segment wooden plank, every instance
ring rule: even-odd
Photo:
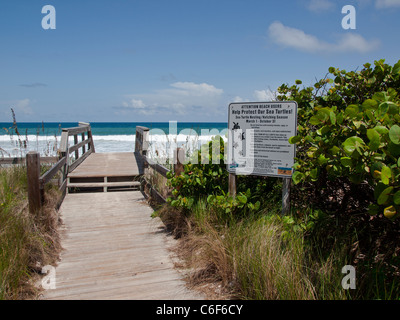
[[[91,149],[89,150],[75,161],[69,166],[69,170],[71,171],[73,170],[78,166],[92,153]]]
[[[88,156],[86,160],[73,170],[70,170],[69,177],[72,178],[105,177],[132,176],[137,176],[143,172],[143,164],[140,157],[130,152],[123,152],[121,153],[93,153]]]
[[[73,188],[87,188],[106,187],[116,187],[120,186],[123,187],[136,186],[140,186],[141,184],[140,182],[136,181],[122,181],[120,182],[102,182],[82,183],[70,183],[69,182],[68,187]]]
[[[27,174],[28,193],[29,207],[29,212],[36,215],[41,208],[42,200],[42,196],[40,188],[40,183],[39,179],[40,173],[40,157],[39,153],[30,151],[26,156]]]
[[[7,157],[5,158],[0,158],[0,165],[3,164],[9,165],[12,164],[25,164],[26,162],[26,157]],[[40,163],[46,163],[50,164],[55,163],[58,161],[58,157],[40,157]]]
[[[69,135],[70,136],[77,134],[84,133],[82,132],[87,132],[90,128],[90,126],[79,126],[81,127],[77,127],[67,128]]]
[[[79,152],[78,148],[75,148],[75,147],[78,143],[78,136],[76,133],[74,136],[74,146],[69,148],[69,152],[71,153],[71,152],[75,151],[75,159],[78,159],[79,157]]]
[[[67,152],[68,146],[68,140],[69,136],[68,129],[62,129],[61,139],[60,141],[60,145],[59,149],[61,153],[63,153]]]
[[[176,150],[174,152],[174,174],[176,175],[180,175],[183,171],[184,173],[185,152],[186,151],[182,148],[176,148]]]
[[[49,182],[60,169],[65,165],[66,161],[66,157],[62,157],[55,165],[53,165],[51,169],[49,169],[46,173],[42,175],[40,179],[41,179],[43,185]],[[40,161],[42,161],[42,158],[40,158]]]
[[[169,249],[176,241],[170,236],[159,218],[151,218],[152,210],[145,201],[141,192],[137,191],[123,192],[83,194],[68,194],[65,199],[60,209],[60,214],[65,226],[65,232],[62,237],[62,245],[64,249],[61,256],[61,261],[56,268],[56,289],[43,291],[43,299],[101,300],[120,299],[138,300],[143,299],[166,300],[204,299],[204,296],[186,288],[181,274],[175,269]]]
[[[151,159],[146,157],[147,156],[143,156],[144,163],[150,166],[151,167],[160,174],[165,177],[170,170],[159,164],[158,164]]]
[[[78,149],[85,146],[86,144],[90,144],[91,142],[91,138],[89,138],[87,139],[82,141],[69,148],[69,153],[71,153],[75,151],[76,153]],[[79,155],[77,156],[75,153],[76,159],[78,159]]]

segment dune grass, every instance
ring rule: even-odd
[[[188,284],[204,291],[211,297],[220,299],[271,300],[309,300],[332,299],[339,300],[348,298],[346,293],[341,286],[342,275],[341,271],[344,261],[344,255],[338,250],[333,250],[331,255],[324,257],[310,252],[304,242],[304,235],[300,232],[285,232],[285,225],[279,215],[262,212],[238,219],[230,217],[226,220],[221,220],[221,215],[211,208],[204,199],[194,205],[189,215],[180,211],[167,206],[158,211],[159,215],[169,227],[173,228],[173,232],[179,239],[179,244],[175,252],[182,262],[177,266],[189,271],[187,275]]]
[[[60,195],[57,188],[46,187],[46,202],[42,211],[34,216],[28,213],[26,168],[22,166],[14,166],[6,168],[0,168],[0,300],[34,299],[40,290],[34,285],[42,266],[56,263],[60,246],[57,228],[59,222],[57,213],[54,208]]]

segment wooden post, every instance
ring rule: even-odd
[[[74,136],[74,143],[75,145],[78,144],[78,136],[76,133]],[[79,150],[77,150],[79,149],[75,150],[75,159],[76,161],[79,157]]]
[[[236,197],[236,188],[237,176],[235,174],[231,173],[229,173],[229,178],[228,183],[229,183],[228,187],[228,191],[230,195],[234,198]]]
[[[82,156],[86,151],[85,145],[84,144],[82,147]],[[85,133],[84,131],[81,135],[82,137],[82,141],[86,140],[85,139]]]
[[[29,210],[31,214],[35,214],[41,209],[42,199],[40,185],[40,157],[39,153],[31,151],[26,156],[27,173],[28,191]]]
[[[291,177],[287,178],[283,178],[282,191],[282,215],[285,215],[289,213],[290,211],[290,195]]]
[[[174,153],[174,171],[175,175],[180,175],[184,170],[185,152],[184,148],[177,148]]]

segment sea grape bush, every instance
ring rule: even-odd
[[[195,202],[202,198],[206,199],[209,205],[223,213],[229,215],[238,210],[249,212],[258,210],[260,207],[260,200],[253,201],[262,185],[262,183],[254,184],[255,188],[255,197],[249,189],[244,192],[238,192],[237,196],[233,197],[226,192],[228,188],[228,173],[226,169],[224,154],[225,143],[221,136],[216,136],[199,150],[192,155],[188,164],[184,165],[184,171],[179,175],[175,176],[172,172],[168,172],[167,176],[168,180],[168,185],[172,190],[172,196],[167,199],[168,203],[172,206],[190,210]]]
[[[296,162],[294,166],[295,171],[292,178],[295,184],[305,181],[316,181],[325,177],[332,179],[346,176],[353,184],[367,183],[374,189],[374,200],[369,207],[370,214],[382,213],[388,218],[397,218],[400,214],[400,96],[400,61],[393,66],[388,65],[383,60],[375,61],[375,67],[365,63],[363,70],[349,72],[331,67],[328,72],[333,75],[332,79],[327,77],[319,81],[312,87],[300,89],[301,80],[297,80],[294,86],[282,85],[278,90],[279,94],[278,99],[284,100],[288,99],[298,101],[298,134],[290,138],[289,142],[298,146]]]
[[[217,136],[208,142],[207,146],[202,148],[193,154],[188,164],[184,165],[184,170],[181,175],[176,176],[171,172],[167,173],[168,184],[172,189],[172,197],[167,199],[172,206],[190,209],[196,200],[202,197],[206,197],[211,194],[215,194],[219,193],[223,190],[227,189],[228,174],[226,170],[224,159],[224,142],[221,136]],[[219,161],[213,161],[213,157],[219,157]],[[218,138],[220,143],[215,143],[216,141]],[[198,157],[197,161],[193,161]]]

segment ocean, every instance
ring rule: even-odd
[[[143,126],[150,128],[150,144],[149,157],[155,156],[160,157],[166,156],[170,146],[184,147],[190,151],[198,149],[201,144],[211,139],[211,137],[218,135],[225,137],[227,130],[227,123],[223,122],[120,122],[93,122],[91,125],[95,149],[96,152],[133,152],[135,145],[135,134],[136,126]],[[11,122],[0,123],[0,157],[14,157],[23,156],[30,151],[37,151],[43,156],[56,156],[61,137],[62,128],[78,127],[78,122],[66,122],[62,123],[50,122],[21,122],[17,123],[17,129],[19,133],[19,139]]]

